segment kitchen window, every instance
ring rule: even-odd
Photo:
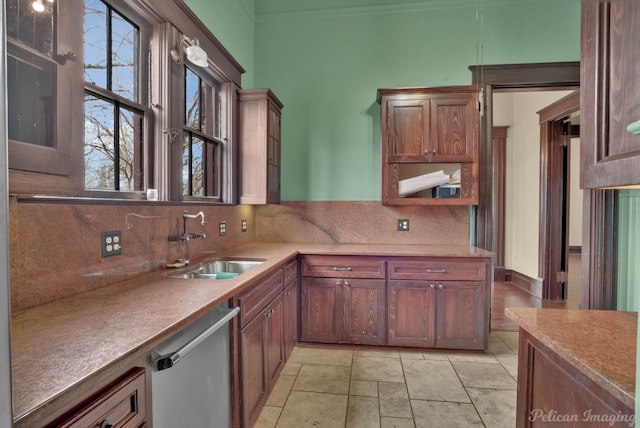
[[[184,65],[184,104],[183,149],[182,166],[183,194],[184,198],[195,197],[206,197],[216,201],[221,201],[222,163],[222,147],[224,143],[221,137],[222,122],[221,97],[223,96],[220,83],[204,73],[199,74],[187,65]]]
[[[132,192],[144,190],[144,179],[146,146],[145,125],[151,115],[145,101],[147,76],[143,46],[148,46],[146,32],[141,30],[141,26],[101,0],[85,0],[84,13],[84,67],[85,83],[84,106],[84,188],[90,190]],[[145,22],[138,17],[137,22]]]
[[[161,200],[233,203],[235,191],[234,106],[242,69],[181,0],[170,0],[158,3],[148,0],[7,0],[9,149],[9,186],[12,193],[24,195],[71,196],[144,200],[147,188],[157,188]],[[203,67],[190,63],[184,54],[197,37],[211,58]]]

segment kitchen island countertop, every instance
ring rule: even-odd
[[[594,310],[556,309],[505,308],[505,314],[514,321],[524,330],[569,363],[579,371],[630,408],[634,408],[635,399],[637,312],[631,312]]]

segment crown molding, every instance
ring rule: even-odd
[[[255,23],[262,23],[290,21],[309,19],[341,17],[403,13],[411,13],[442,9],[467,9],[480,10],[487,7],[491,7],[507,5],[518,5],[536,3],[540,3],[540,0],[422,0],[424,1],[388,4],[369,6],[348,6],[323,9],[312,9],[284,12],[269,13],[265,14],[255,13]]]

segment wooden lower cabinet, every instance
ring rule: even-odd
[[[633,427],[634,409],[627,406],[588,377],[562,356],[533,337],[526,331],[520,328],[518,359],[518,383],[516,421],[516,428],[560,426],[605,428],[606,427]]]
[[[484,284],[473,282],[437,282],[433,281],[389,280],[388,344],[395,346],[430,347],[457,349],[484,349],[485,338],[484,325]]]
[[[388,281],[388,300],[389,304],[388,315],[388,344],[394,346],[429,347],[434,347],[436,342],[435,338],[436,330],[436,291],[435,284],[422,281],[408,281]]]
[[[146,410],[146,391],[145,368],[138,367],[132,369],[96,396],[91,398],[68,416],[61,421],[48,425],[49,427],[66,428],[107,427],[138,428],[145,426],[147,417]]]
[[[250,427],[254,424],[285,360],[283,341],[283,297],[281,292],[261,313],[255,316],[240,332],[240,341],[242,356],[241,366],[242,370],[242,385],[243,427]]]
[[[298,284],[297,279],[290,283],[284,290],[283,302],[284,308],[283,335],[285,359],[288,359],[292,352],[295,345],[298,341],[298,321],[299,317],[298,304],[299,293],[298,292]]]
[[[334,278],[318,278],[311,277],[302,279],[301,292],[301,340],[313,342],[334,343],[385,344],[385,313],[386,307],[385,288],[385,281],[380,279]]]
[[[490,304],[485,300],[485,283],[471,282],[438,282],[436,292],[436,347],[454,349],[484,349],[487,341],[487,324],[485,307]]]

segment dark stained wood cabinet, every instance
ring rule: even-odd
[[[276,204],[280,202],[281,165],[281,112],[283,105],[270,89],[247,89],[238,91],[240,170],[241,179],[240,188],[240,204]]]
[[[71,415],[56,423],[49,425],[49,427],[68,428],[103,427],[115,426],[125,428],[137,428],[145,426],[147,417],[146,412],[146,391],[145,368],[138,367],[132,369],[96,396],[91,398],[77,409],[71,412]]]
[[[298,323],[299,317],[298,302],[299,298],[298,285],[299,281],[297,264],[297,260],[293,260],[284,267],[285,286],[283,299],[284,309],[284,327],[283,325],[285,359],[288,359],[292,352],[295,345],[298,341]]]
[[[628,0],[591,0],[582,2],[581,73],[581,188],[599,188],[640,184],[640,135],[629,132],[627,126],[640,120],[640,51],[635,48],[640,37],[640,3]]]
[[[490,303],[492,272],[490,261],[485,259],[423,258],[398,258],[389,260],[388,311],[388,341],[390,345],[401,346],[418,346],[457,349],[486,349],[488,344]]]
[[[301,262],[302,273],[301,296],[301,340],[313,342],[336,343],[385,344],[385,320],[386,302],[385,259],[349,256],[304,256]]]
[[[382,202],[387,205],[461,205],[478,204],[478,125],[479,121],[478,100],[478,88],[474,86],[458,86],[450,87],[378,89],[378,101],[381,105],[382,160]],[[456,169],[460,169],[460,196],[453,198],[435,198],[428,192],[422,192],[404,197],[400,197],[399,181],[441,170],[450,175]]]
[[[286,360],[284,344],[284,330],[285,316],[283,294],[283,270],[279,269],[262,282],[234,299],[236,304],[240,305],[240,330],[239,334],[240,352],[240,379],[242,426],[249,427],[254,424],[265,401],[274,384],[276,379]]]
[[[516,413],[516,428],[559,426],[586,427],[633,427],[634,409],[626,405],[580,371],[562,355],[535,338],[521,327],[519,335],[518,368],[518,387]],[[544,418],[550,416],[555,416],[557,423]]]
[[[441,281],[436,286],[436,347],[454,349],[486,349],[489,329],[486,310],[489,305],[484,293],[490,289],[484,283],[476,282],[448,281]]]
[[[433,347],[453,349],[486,349],[488,344],[492,275],[491,258],[441,257],[396,257],[387,259],[355,256],[309,256],[302,257],[301,312],[301,341],[327,343],[352,343],[418,347]]]
[[[436,291],[435,284],[422,281],[414,281],[406,280],[398,281],[390,280],[388,284],[388,300],[389,304],[388,315],[388,344],[394,346],[429,347],[435,347],[436,327]]]

